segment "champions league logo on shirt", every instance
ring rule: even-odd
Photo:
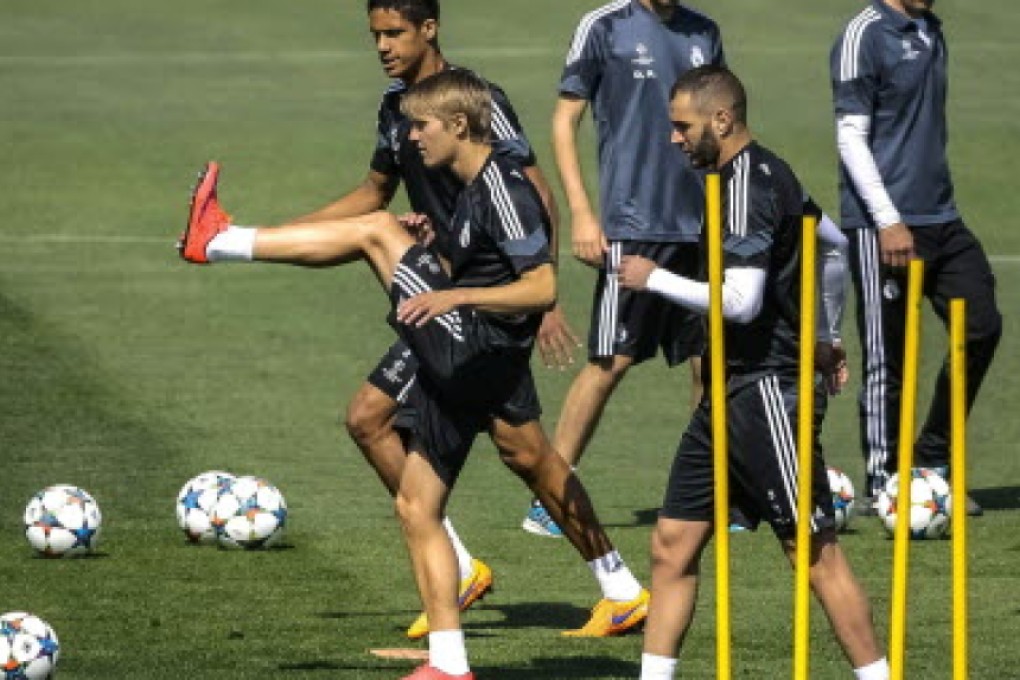
[[[898,299],[901,294],[901,290],[899,284],[894,280],[891,279],[886,281],[883,287],[883,296],[888,300],[892,301]]]
[[[425,253],[419,257],[416,263],[419,269],[427,267],[432,274],[437,274],[441,271],[439,265],[430,253]]]
[[[657,77],[654,69],[650,68],[655,62],[654,57],[650,56],[650,50],[645,44],[639,42],[634,49],[638,56],[630,61],[634,67],[633,74],[634,79],[654,79]]]

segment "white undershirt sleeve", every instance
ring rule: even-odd
[[[763,301],[766,277],[766,272],[759,267],[725,268],[722,295],[723,316],[726,320],[738,323],[749,323],[758,315]],[[660,295],[674,303],[703,314],[707,314],[709,305],[709,284],[677,275],[658,267],[650,275],[647,282],[647,289]]]
[[[833,220],[823,213],[817,227],[817,233],[819,245],[818,269],[817,280],[821,294],[818,302],[816,327],[817,339],[822,342],[841,343],[841,328],[845,305],[846,287],[848,240]]]
[[[863,199],[874,222],[881,229],[901,222],[901,216],[893,203],[883,182],[873,155],[868,145],[871,122],[870,116],[845,114],[837,118],[837,144],[841,160],[845,166],[856,189]]]

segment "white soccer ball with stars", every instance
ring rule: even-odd
[[[855,501],[855,491],[849,476],[839,469],[832,467],[827,467],[827,473],[833,501],[836,530],[841,532],[847,530],[851,519]]]
[[[178,524],[190,543],[216,543],[216,531],[212,521],[212,513],[220,494],[227,489],[236,478],[232,473],[213,470],[199,474],[191,479],[181,488],[176,500],[176,513]]]
[[[227,548],[256,549],[272,547],[282,537],[288,514],[287,504],[281,492],[267,480],[253,476],[241,476],[233,480],[219,495],[212,513],[212,521],[220,545]]]
[[[38,492],[30,500],[24,512],[25,535],[32,546],[39,554],[48,557],[67,557],[84,555],[93,551],[98,544],[102,520],[100,508],[94,498],[84,490],[74,486],[62,484],[52,486]]]
[[[952,506],[950,488],[946,481],[935,471],[925,468],[915,468],[911,470],[910,491],[910,509],[904,509],[899,501],[900,482],[896,473],[889,479],[884,490],[880,493],[876,506],[878,514],[890,535],[894,535],[898,513],[905,510],[909,512],[910,538],[915,539],[931,539],[945,537],[949,531]]]
[[[54,677],[60,650],[58,638],[52,628],[44,621],[38,617],[24,612],[10,612],[0,616],[0,675],[6,680],[41,680]]]

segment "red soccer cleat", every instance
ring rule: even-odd
[[[206,255],[206,250],[209,243],[217,234],[225,230],[230,222],[230,216],[220,208],[217,196],[217,188],[219,165],[214,161],[209,161],[199,175],[197,183],[192,192],[190,211],[186,230],[177,245],[182,258],[190,262],[202,264],[209,262]]]
[[[453,675],[446,673],[427,664],[424,664],[416,669],[411,675],[406,676],[401,680],[474,680],[475,677],[473,673],[469,672],[465,674]]]

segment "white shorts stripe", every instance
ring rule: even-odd
[[[597,356],[607,357],[615,355],[615,340],[619,306],[619,291],[618,270],[622,256],[622,242],[611,242],[609,251],[606,256],[606,275],[598,319],[598,339],[596,349]]]

